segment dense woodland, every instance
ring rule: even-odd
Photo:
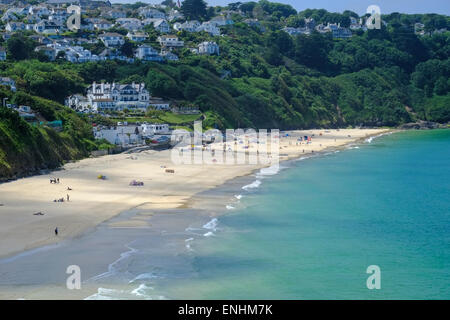
[[[314,18],[317,23],[335,22],[345,26],[349,23],[349,17],[359,17],[355,12],[332,13],[322,10],[307,10],[297,13],[291,6],[262,1],[211,8],[193,14],[200,20],[219,14],[224,10],[241,10],[247,16],[233,15],[234,25],[222,27],[222,37],[212,37],[205,33],[178,32],[179,38],[187,43],[196,43],[208,40],[216,41],[220,47],[220,56],[196,56],[186,48],[179,50],[180,61],[164,63],[136,62],[132,64],[116,61],[74,64],[61,59],[51,63],[33,50],[36,45],[26,34],[16,34],[2,44],[7,50],[7,61],[0,62],[0,75],[15,79],[18,90],[14,93],[5,88],[0,89],[0,98],[6,97],[13,103],[30,106],[47,120],[63,120],[64,132],[57,133],[48,128],[30,126],[11,111],[0,108],[0,176],[11,176],[24,170],[13,164],[20,157],[21,167],[36,168],[57,166],[65,160],[85,157],[90,150],[98,148],[100,143],[93,141],[90,129],[92,119],[84,115],[80,115],[62,106],[65,96],[83,92],[92,81],[145,82],[152,95],[169,99],[178,106],[189,105],[197,107],[204,113],[204,126],[219,128],[243,127],[292,129],[297,128],[367,126],[395,126],[405,123],[423,120],[445,123],[450,122],[450,32],[434,32],[450,27],[450,17],[435,14],[413,15],[394,13],[382,16],[384,23],[381,30],[357,30],[351,39],[335,40],[328,34],[313,33],[309,35],[290,36],[282,30],[285,26],[302,27],[305,18]],[[419,36],[414,33],[414,24],[419,22],[425,25],[425,35]],[[251,27],[243,21],[248,18],[257,18],[261,25]],[[147,30],[152,41],[156,41],[157,33],[150,26]],[[122,49],[124,53],[131,50],[134,44],[127,42]],[[142,4],[127,5],[132,9]]]

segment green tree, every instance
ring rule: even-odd
[[[128,40],[127,39],[120,49],[123,54],[128,57],[133,57],[134,53],[134,49],[136,48],[136,45]]]
[[[164,5],[168,7],[173,8],[175,7],[175,3],[174,0],[165,0],[161,2],[161,5]]]
[[[326,70],[329,65],[328,55],[328,51],[332,49],[333,44],[331,39],[329,35],[322,35],[316,31],[309,35],[300,35],[296,37],[295,42],[295,60],[299,63],[307,66],[313,68],[320,70]]]
[[[244,3],[239,7],[241,11],[248,15],[252,13],[257,4],[256,2],[248,2]]]
[[[37,44],[31,39],[21,34],[15,34],[6,42],[7,52],[10,57],[15,60],[22,60],[27,59],[33,56],[33,51]]]
[[[435,94],[440,95],[445,95],[448,91],[448,83],[447,79],[441,76],[436,82],[434,88],[434,90]]]
[[[197,19],[201,20],[202,18],[206,17],[207,13],[207,5],[205,1],[203,0],[186,0],[182,2],[181,11],[186,18],[189,19]]]

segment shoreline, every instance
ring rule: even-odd
[[[117,171],[122,163],[130,163],[129,159],[144,157],[144,162],[140,163],[140,167],[145,166],[153,160],[152,167],[158,166],[155,162],[167,162],[167,155],[170,151],[149,151],[144,155],[140,153],[130,155],[124,154],[85,159],[74,163],[66,164],[63,168],[48,174],[25,178],[0,185],[0,195],[4,194],[3,188],[10,192],[19,189],[26,192],[27,188],[36,187],[35,184],[41,184],[52,176],[61,176],[61,181],[65,182],[66,178],[75,181],[78,173],[86,171],[90,174],[97,171],[99,166],[105,165],[113,168],[115,188],[102,192],[102,198],[76,210],[71,209],[67,217],[58,217],[56,212],[52,212],[52,205],[65,205],[70,203],[53,203],[44,205],[50,212],[51,217],[46,219],[48,224],[55,223],[62,223],[63,236],[42,238],[43,225],[39,222],[27,224],[19,219],[12,222],[22,222],[22,229],[27,229],[28,239],[12,248],[8,245],[13,239],[6,237],[8,224],[4,214],[9,205],[6,197],[0,196],[0,203],[8,205],[0,206],[0,233],[3,239],[7,239],[4,244],[0,246],[0,260],[10,259],[27,252],[75,239],[95,230],[102,223],[133,209],[142,209],[158,211],[165,209],[184,209],[195,210],[198,204],[192,202],[195,197],[203,192],[217,188],[231,180],[252,175],[258,170],[269,167],[271,165],[219,165],[215,179],[210,180],[210,168],[218,168],[214,165],[205,170],[204,165],[183,165],[175,170],[186,170],[188,174],[180,179],[174,179],[158,172],[148,176],[150,185],[157,178],[157,184],[166,180],[174,180],[167,189],[162,188],[156,195],[136,189],[137,194],[131,193],[128,185],[123,189],[124,179],[133,179],[133,175],[129,174],[125,177],[121,176]],[[345,142],[323,146],[320,150],[304,154],[287,150],[286,155],[280,150],[280,162],[319,155],[336,150],[343,149],[349,145],[359,143],[369,138],[398,131],[390,129],[341,129]],[[187,180],[191,186],[196,185],[190,192],[182,191],[179,185],[183,180]],[[332,131],[331,130],[309,130],[293,131],[299,133]],[[139,223],[131,221],[124,227],[134,228],[139,227]],[[311,147],[317,147],[316,141],[321,139],[326,141],[326,137],[321,138],[315,137]],[[78,217],[82,209],[94,211]],[[84,199],[93,198],[92,193],[84,194]],[[351,139],[345,136],[348,131],[353,133]],[[102,181],[95,181],[90,176],[89,181],[96,184]],[[289,149],[289,147],[280,143],[281,148]],[[22,205],[22,211],[30,207]],[[53,228],[49,226],[47,232],[51,232]],[[356,130],[360,134],[355,138]],[[35,218],[31,213],[29,219]],[[31,180],[37,180],[32,183],[27,183]],[[117,198],[117,194],[125,196]],[[95,191],[102,187],[96,186]],[[65,224],[71,224],[64,229]],[[121,191],[129,192],[125,195]],[[40,204],[40,200],[33,203]],[[73,197],[80,196],[76,193]],[[78,187],[82,185],[74,183]],[[125,225],[117,225],[118,228]],[[335,133],[340,131],[332,130]],[[370,134],[365,133],[370,130]]]

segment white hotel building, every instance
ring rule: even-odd
[[[94,83],[88,87],[86,97],[78,95],[73,95],[68,97],[65,102],[66,105],[80,112],[92,112],[94,113],[104,111],[121,111],[125,109],[132,110],[140,110],[145,111],[149,107],[151,102],[150,100],[151,96],[144,83],[121,84],[113,83]]]

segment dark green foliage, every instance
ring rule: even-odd
[[[14,60],[22,60],[34,57],[34,49],[37,44],[30,38],[19,33],[18,34],[14,34],[11,38],[7,40],[6,45],[8,57]]]
[[[426,102],[425,109],[426,120],[445,123],[450,121],[450,94],[443,96],[436,96]]]
[[[90,125],[73,112],[55,102],[36,97],[16,94],[12,99],[15,103],[26,102],[34,111],[38,112],[41,120],[44,114],[49,116],[49,120],[63,120],[63,130],[58,132],[44,125],[30,124],[21,119],[18,113],[8,108],[0,107],[0,179],[11,178],[29,174],[41,169],[56,168],[66,161],[86,157],[90,151],[98,148],[98,143],[93,140]],[[1,91],[0,97],[4,96],[5,92]]]
[[[185,17],[191,20],[196,19],[201,20],[206,17],[207,13],[206,8],[206,2],[203,0],[185,0],[184,2],[183,0],[181,7],[181,11]]]
[[[270,2],[266,0],[262,0],[258,2],[261,7],[267,14],[272,15],[278,17],[289,17],[289,16],[297,14],[297,12],[292,6],[284,4],[278,3]]]

